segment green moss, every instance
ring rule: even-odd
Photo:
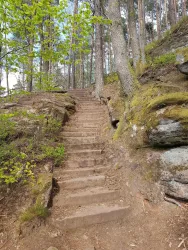
[[[147,107],[148,111],[154,110],[160,107],[162,107],[168,105],[179,104],[188,103],[188,93],[180,92],[175,92],[173,93],[168,93],[157,97],[150,101],[150,102]]]
[[[125,109],[125,99],[123,98],[118,98],[117,100],[113,101],[111,99],[110,104],[115,112],[119,117],[124,113]]]
[[[165,54],[154,58],[152,63],[152,67],[158,67],[170,64],[175,64],[176,62],[176,54],[174,53],[167,53],[169,54]]]
[[[52,180],[53,174],[51,173],[41,173],[43,174],[39,174],[37,182],[36,182],[34,186],[32,183],[32,193],[36,196],[42,194],[47,191],[52,184]]]
[[[180,107],[175,107],[175,108],[167,110],[165,113],[165,117],[167,117],[173,119],[177,121],[181,121],[181,123],[188,123],[188,108]]]
[[[129,120],[131,124],[144,125],[150,118],[147,117],[147,107],[151,100],[155,97],[161,93],[161,89],[151,84],[152,85],[144,86],[139,90],[137,90],[134,94],[134,96],[130,104],[130,111],[128,114],[128,120]]]
[[[119,122],[118,127],[115,132],[113,136],[113,140],[115,141],[119,139],[123,133],[125,126],[125,118],[123,117],[122,116]]]
[[[115,82],[119,81],[119,78],[117,73],[116,72],[112,72],[114,73],[109,74],[104,77],[104,80],[105,84],[113,84]]]

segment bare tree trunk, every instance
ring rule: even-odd
[[[76,58],[76,54],[77,53],[73,52],[73,56],[72,69],[72,85],[73,89],[76,88],[76,76],[75,78],[76,70],[75,66]],[[74,15],[78,14],[78,0],[74,0],[74,10],[73,15],[76,16]],[[72,40],[72,44],[75,44],[76,42],[75,38],[73,36]],[[75,32],[73,28],[73,33]]]
[[[138,10],[139,26],[139,30],[140,32],[139,37],[140,47],[141,57],[141,61],[144,65],[146,63],[145,54],[145,11],[144,0],[138,0]]]
[[[129,0],[128,3],[128,19],[130,39],[133,57],[133,62],[134,68],[136,68],[137,64],[140,59],[140,54],[138,40],[136,28],[136,16],[134,4],[134,0]]]
[[[112,21],[111,30],[111,34],[113,50],[114,50],[115,61],[117,72],[119,76],[122,86],[124,92],[126,96],[131,95],[131,94],[133,90],[133,80],[132,76],[130,72],[127,56],[126,46],[126,42],[124,38],[124,36],[122,24],[122,20],[120,10],[120,5],[118,0],[109,0],[108,5],[108,10],[107,14],[109,19]]]
[[[94,38],[94,34],[92,34],[91,39],[92,39],[91,50],[90,66],[89,81],[90,85],[92,83],[92,79],[93,67],[93,62],[94,48],[95,39]]]
[[[183,0],[181,1],[182,3],[182,16],[186,16],[187,14],[186,1],[187,0]]]
[[[103,89],[104,83],[103,63],[103,47],[102,40],[103,42],[102,36],[103,34],[102,29],[102,25],[97,23],[96,25],[96,29],[95,48],[95,97],[99,99],[101,95]],[[102,13],[101,0],[96,0],[94,1],[95,5],[95,15],[97,16],[101,16]]]
[[[169,0],[169,21],[171,26],[175,25],[177,20],[176,14],[177,16],[176,9],[176,1],[174,0]]]
[[[29,42],[30,44],[29,48],[28,63],[28,68],[27,83],[27,90],[30,92],[32,92],[33,88],[33,58],[32,53],[33,55],[34,38],[32,37]]]
[[[83,89],[85,85],[84,78],[84,56],[82,53],[81,57],[80,72],[80,85],[82,89]]]
[[[159,40],[161,36],[161,16],[160,11],[161,13],[161,7],[160,9],[161,5],[161,0],[155,0],[156,12],[157,27],[157,35]]]
[[[168,11],[167,0],[164,0],[164,11],[165,15],[164,13],[165,17],[165,24],[167,30],[168,28]]]

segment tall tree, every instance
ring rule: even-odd
[[[116,69],[120,79],[124,93],[124,94],[128,96],[132,94],[133,88],[133,80],[132,76],[130,72],[127,56],[126,46],[126,42],[124,37],[124,33],[123,31],[121,14],[120,9],[120,4],[118,0],[109,0],[108,3],[108,9],[107,13],[108,17],[112,22],[111,27],[111,35],[113,50],[114,52]]]
[[[96,34],[95,37],[95,87],[95,94],[96,98],[100,98],[103,88],[104,84],[104,80],[103,65],[103,41],[102,37],[103,33],[102,25],[99,23],[97,23],[95,27]],[[102,7],[101,0],[94,0],[95,11],[95,15],[97,16],[101,16],[102,14]]]
[[[171,26],[175,25],[177,21],[177,17],[176,4],[176,0],[169,0],[169,21]]]
[[[140,47],[141,57],[141,61],[144,65],[146,63],[145,54],[145,45],[146,41],[145,36],[145,9],[144,0],[138,0],[138,11],[139,27],[139,39]]]
[[[156,13],[157,27],[157,31],[158,39],[160,39],[161,35],[161,0],[155,0],[156,9]]]
[[[135,11],[134,0],[130,0],[126,3],[128,3],[128,17],[129,31],[131,47],[132,48],[133,62],[134,68],[136,68],[137,64],[140,59],[140,52],[139,48],[137,32],[136,25],[136,13]]]

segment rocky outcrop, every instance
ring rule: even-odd
[[[188,147],[177,147],[179,148],[174,148],[167,151],[161,155],[160,159],[160,163],[163,168],[164,169],[169,171],[173,171],[178,169],[187,168],[188,170]]]
[[[164,170],[161,175],[161,183],[164,188],[164,192],[168,195],[175,198],[184,200],[188,200],[188,147],[181,147],[179,148],[175,148],[167,151],[161,155],[160,160],[160,164],[162,168]]]
[[[162,176],[161,177],[161,183],[164,188],[164,190],[165,194],[166,194],[177,199],[186,200],[188,200],[188,170],[183,170],[185,171],[177,171],[177,173],[176,174],[172,174],[169,172],[163,172]]]
[[[177,65],[177,69],[183,74],[188,75],[188,61],[186,62],[185,62],[181,64]]]
[[[150,55],[153,57],[172,52],[177,49],[187,47],[188,45],[188,19],[186,16],[186,18],[178,23],[173,29],[168,32],[164,38],[160,40],[154,48],[150,51]]]
[[[158,126],[149,130],[148,132],[148,136],[149,142],[152,146],[157,146],[161,147],[168,146],[174,147],[172,146],[187,145],[188,145],[188,130],[186,126],[184,126],[178,121],[173,120],[169,119],[161,119]]]

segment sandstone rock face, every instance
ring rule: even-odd
[[[161,177],[161,184],[163,185],[165,194],[166,194],[172,197],[183,200],[188,200],[188,170],[183,170],[185,171],[177,171],[177,173],[176,174],[172,174],[169,172],[163,172],[162,176]]]
[[[161,155],[160,160],[161,166],[166,170],[162,173],[161,178],[161,183],[164,188],[164,192],[168,195],[178,199],[187,200],[188,200],[188,147],[182,147],[178,148],[175,148],[165,152],[165,153]]]
[[[184,168],[184,169],[188,168],[188,147],[178,147],[180,148],[175,148],[167,151],[161,155],[160,160],[161,166],[167,170],[174,171],[172,170],[176,170],[179,168]]]
[[[171,146],[188,145],[188,130],[179,122],[177,122],[173,120],[168,119],[166,120],[161,120],[159,125],[155,128],[151,129],[148,133],[149,143],[153,146],[163,147],[166,146]]]

